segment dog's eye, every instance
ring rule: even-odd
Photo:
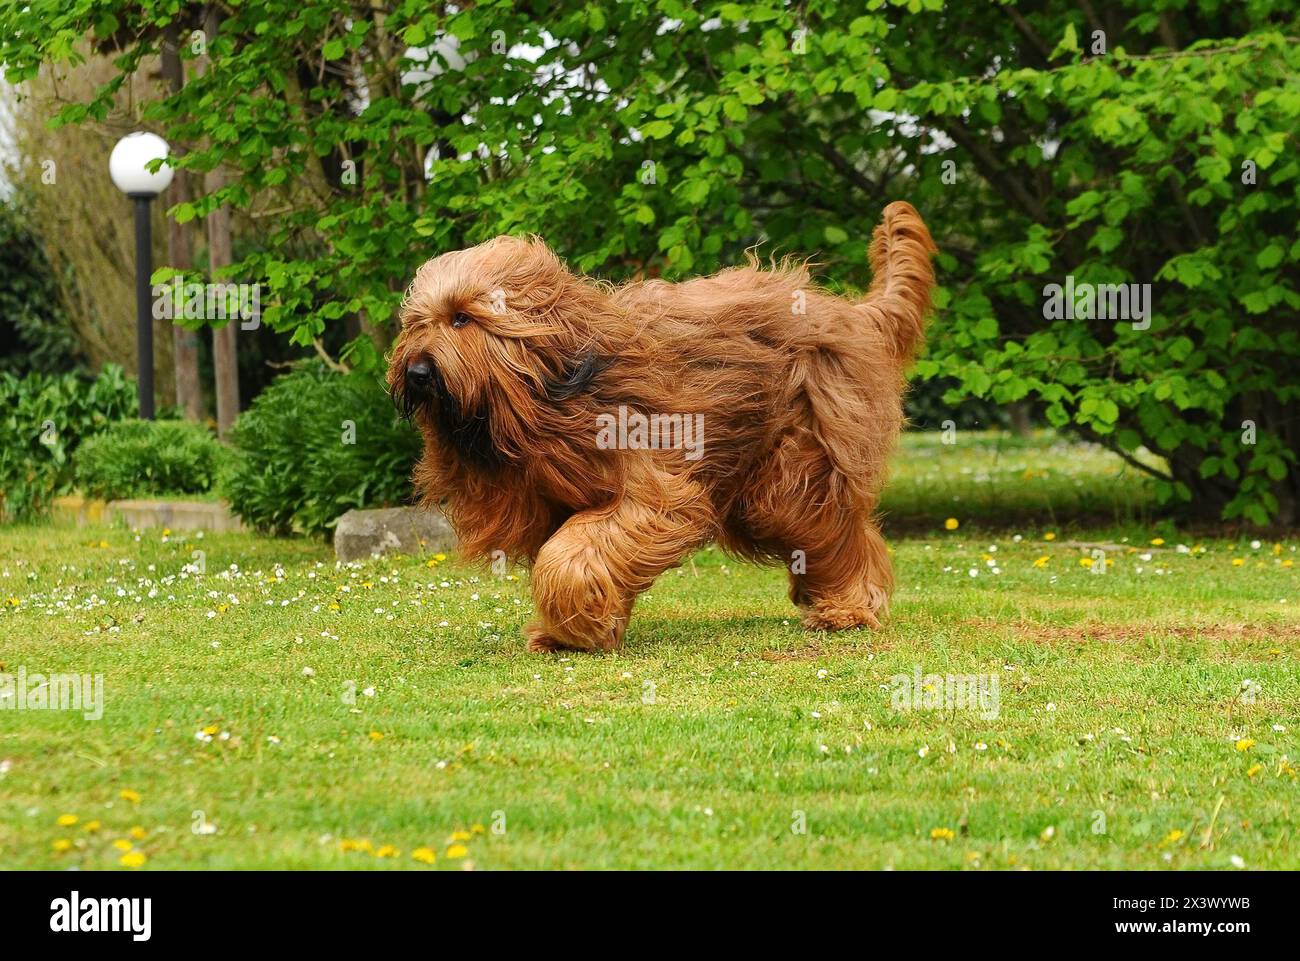
[[[453,318],[451,326],[456,329],[462,328],[471,322],[471,317],[467,314],[463,312],[459,312]]]

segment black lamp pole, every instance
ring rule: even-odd
[[[150,204],[153,194],[132,193],[128,195],[134,202],[134,214],[136,262],[137,334],[139,417],[151,421],[155,417],[153,326],[150,278],[152,274]]]

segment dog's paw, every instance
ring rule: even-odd
[[[531,627],[526,630],[527,650],[534,653],[550,653],[560,650],[565,649],[566,645],[539,627]]]
[[[525,630],[528,651],[536,653],[544,653],[571,650],[594,652],[614,649],[622,643],[624,621],[620,622],[597,641],[589,641],[579,638],[564,638],[558,637],[542,625],[529,625]]]
[[[867,627],[877,630],[881,629],[882,625],[875,611],[865,606],[836,606],[819,602],[806,612],[803,619],[803,625],[806,630],[831,632],[861,627]]]

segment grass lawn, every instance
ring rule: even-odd
[[[1132,470],[1095,449],[910,439],[889,500],[900,584],[891,621],[882,633],[804,634],[785,598],[782,572],[739,564],[710,549],[662,578],[638,606],[624,651],[609,656],[530,656],[518,636],[529,610],[526,574],[500,579],[450,559],[397,558],[338,568],[327,545],[302,539],[45,527],[0,527],[0,672],[103,674],[107,699],[101,721],[70,711],[0,711],[0,866],[12,868],[239,868],[493,869],[502,868],[1292,868],[1300,866],[1300,670],[1297,540],[1195,539],[1146,521],[1151,499]],[[895,710],[891,677],[921,672],[997,677],[998,710]],[[1064,517],[1068,516],[1113,517],[1105,526],[1070,528]],[[1107,545],[1105,575],[1091,573],[1092,545]],[[201,550],[205,575],[183,572]]]

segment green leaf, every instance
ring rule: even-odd
[[[1256,257],[1256,265],[1262,269],[1272,269],[1282,262],[1284,254],[1284,248],[1280,243],[1274,242],[1265,247]]]
[[[1078,53],[1079,49],[1076,28],[1072,22],[1066,25],[1062,38],[1053,50],[1049,59],[1054,59],[1064,53]]]

